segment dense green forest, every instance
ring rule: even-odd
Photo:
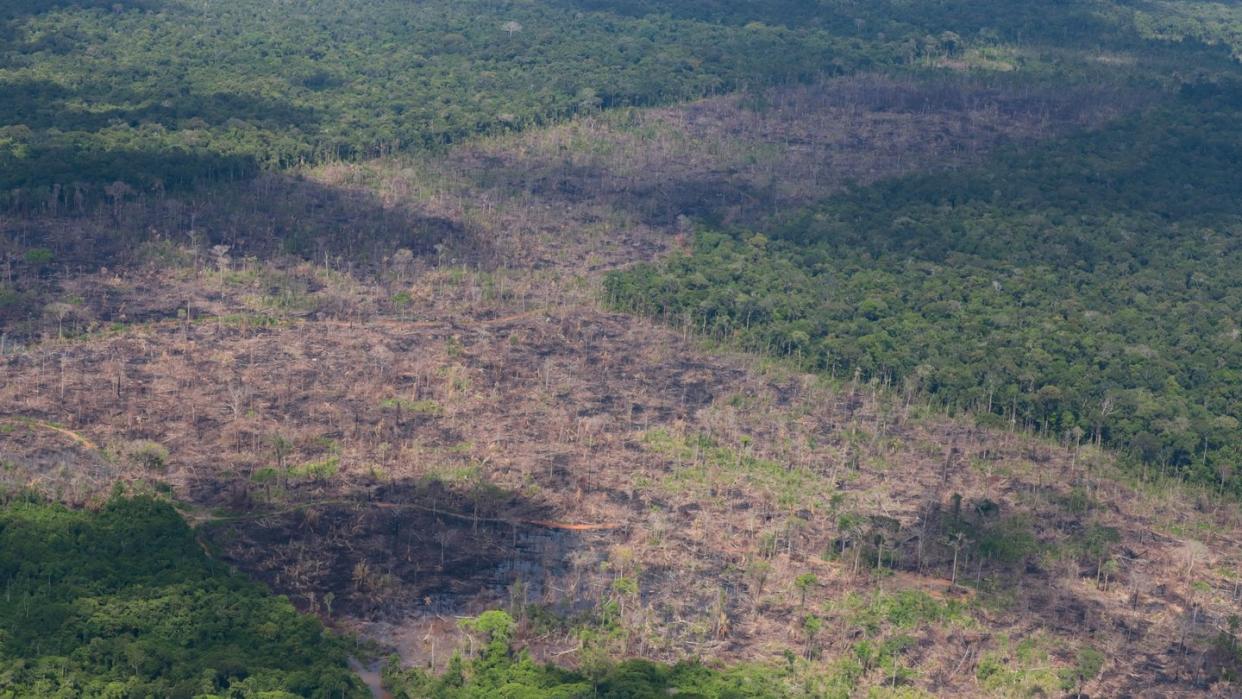
[[[207,556],[182,518],[168,503],[145,497],[113,499],[99,511],[71,510],[56,504],[20,499],[0,507],[0,659],[0,696],[25,699],[37,697],[317,697],[361,697],[369,694],[345,664],[351,644],[326,632],[317,619],[298,613],[287,599],[277,597]]]
[[[822,30],[758,26],[742,28],[668,17],[639,18],[583,12],[558,3],[436,2],[321,2],[294,5],[266,0],[112,3],[34,9],[10,0],[0,61],[0,191],[35,188],[41,206],[53,184],[61,206],[71,207],[96,185],[119,181],[145,190],[183,186],[200,180],[245,177],[259,167],[285,166],[308,160],[378,154],[412,146],[434,146],[475,134],[513,128],[615,105],[656,103],[730,90],[746,83],[803,80],[847,67],[891,60],[894,52],[848,46]]]
[[[1230,42],[1238,37],[1229,10],[1188,11],[1185,2],[1137,9],[1109,2],[1067,1],[1050,14],[1029,3],[960,0],[945,4],[702,0],[678,4],[648,0],[562,0],[541,3],[464,1],[289,4],[272,0],[203,0],[58,3],[4,0],[0,13],[0,203],[23,210],[77,210],[90,201],[119,198],[250,176],[260,169],[444,145],[473,135],[520,128],[612,106],[656,104],[759,85],[798,81],[854,70],[924,64],[973,49],[1008,51],[1016,41],[1031,44],[1061,73],[1077,60],[1065,52],[1157,46],[1144,37],[1190,42]]]
[[[1242,344],[1237,310],[1242,306],[1242,181],[1235,173],[1242,156],[1242,90],[1236,82],[1187,84],[1175,101],[1093,133],[1078,135],[1049,146],[1002,152],[978,169],[902,179],[852,191],[811,210],[785,215],[761,231],[703,232],[690,253],[614,275],[608,283],[610,299],[621,306],[659,315],[752,348],[793,357],[808,367],[848,378],[853,372],[935,395],[941,402],[1078,441],[1093,440],[1126,448],[1156,468],[1242,491],[1231,470],[1242,458]]]

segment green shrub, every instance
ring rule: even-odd
[[[329,480],[340,471],[340,457],[333,455],[321,460],[306,463],[289,470],[291,476],[317,481]]]
[[[150,471],[161,472],[167,470],[170,456],[169,450],[159,443],[148,440],[135,440],[126,443],[121,450],[124,457],[131,464]]]

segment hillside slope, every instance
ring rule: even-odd
[[[3,481],[82,503],[122,482],[135,489],[167,489],[187,504],[205,546],[306,609],[392,648],[407,664],[443,666],[453,649],[476,644],[452,617],[503,607],[518,621],[518,642],[539,658],[588,667],[603,656],[787,664],[787,690],[812,696],[925,692],[951,696],[1052,694],[1084,687],[1094,696],[1236,692],[1237,508],[1200,489],[1133,484],[1101,450],[945,417],[920,394],[860,380],[826,378],[701,343],[693,323],[658,324],[598,308],[602,273],[687,244],[687,215],[744,223],[845,185],[932,167],[948,169],[979,161],[992,147],[1099,124],[1142,99],[1103,104],[1046,93],[1013,93],[976,82],[902,83],[875,78],[765,94],[778,108],[754,111],[742,97],[588,120],[462,146],[443,158],[404,158],[309,169],[301,181],[266,180],[194,219],[165,203],[136,202],[97,217],[16,222],[74,232],[156,226],[158,235],[118,253],[119,268],[57,280],[39,292],[77,299],[29,326],[46,337],[5,355],[1,387]],[[371,212],[364,255],[324,239],[310,261],[281,257],[269,244],[291,220],[330,231],[340,212]],[[225,248],[211,252],[181,244],[204,219]],[[301,199],[258,205],[263,191],[300,191]],[[425,245],[393,252],[413,231]]]

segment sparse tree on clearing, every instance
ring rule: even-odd
[[[804,607],[807,594],[810,589],[818,583],[817,576],[813,573],[807,572],[796,577],[794,582],[795,586],[800,592],[800,607]]]

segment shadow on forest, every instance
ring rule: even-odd
[[[131,187],[166,191],[191,189],[202,184],[242,180],[254,176],[263,165],[287,165],[308,154],[288,143],[264,143],[262,155],[256,156],[257,129],[295,133],[316,130],[320,120],[313,110],[252,92],[195,93],[172,75],[151,81],[153,66],[128,68],[107,64],[105,74],[84,74],[69,85],[54,80],[0,77],[0,208],[15,213],[28,212],[58,197],[68,206],[114,199],[107,186],[119,181]],[[131,12],[188,12],[175,4],[149,0],[19,1],[0,1],[0,64],[23,68],[47,55],[87,54],[103,39],[80,29],[64,28],[35,32],[26,30],[22,23],[39,15],[64,9],[109,11],[121,15]]]
[[[1097,42],[1104,38],[1128,36],[1134,32],[1108,20],[1094,3],[1075,0],[1059,3],[1058,13],[1052,14],[1038,4],[989,0],[957,0],[947,3],[923,4],[891,0],[863,5],[833,7],[803,0],[770,0],[766,2],[747,0],[556,0],[561,4],[580,11],[607,12],[630,17],[669,16],[678,19],[714,22],[733,25],[743,25],[754,22],[796,30],[819,29],[838,35],[867,35],[886,31],[906,32],[917,26],[936,31],[950,31],[965,35],[985,31],[1007,37],[1040,37],[1062,41],[1075,37]]]
[[[180,120],[197,120],[214,125],[233,120],[261,122],[274,128],[301,128],[317,124],[313,110],[278,100],[255,95],[231,93],[198,94],[182,91],[176,96],[155,101],[153,95],[102,83],[88,85],[72,90],[52,81],[25,79],[5,82],[0,93],[0,112],[10,124],[23,124],[32,129],[54,128],[63,131],[94,131],[119,122],[134,127],[147,123],[170,125]],[[92,105],[111,105],[108,109],[83,108]]]
[[[52,12],[69,9],[106,10],[114,12],[123,12],[127,10],[150,11],[160,10],[164,11],[177,5],[161,0],[0,0],[0,41],[18,41],[21,35],[19,24],[27,19]]]
[[[217,263],[213,248],[218,245],[231,260],[293,257],[323,263],[343,272],[375,271],[388,263],[399,249],[414,253],[406,262],[466,262],[487,266],[497,259],[490,237],[473,224],[421,212],[410,206],[387,204],[367,190],[333,186],[282,172],[265,172],[245,181],[209,185],[171,194],[123,188],[111,204],[84,204],[79,211],[61,201],[57,214],[0,218],[0,262],[8,271],[9,287],[0,286],[0,328],[12,338],[36,337],[46,329],[48,302],[61,296],[63,283],[82,273],[141,267],[214,267]],[[119,320],[126,322],[144,317],[138,308],[114,307],[102,296],[94,317],[100,321]],[[175,308],[163,303],[161,313]]]
[[[783,26],[820,26],[848,21],[852,24],[852,20],[821,3],[809,3],[804,0],[770,0],[760,3],[746,0],[556,0],[559,4],[581,11],[608,12],[627,17],[670,16],[676,19],[705,21],[739,25],[754,22]]]
[[[365,618],[397,617],[412,613],[452,614],[465,612],[475,602],[496,603],[505,601],[518,583],[523,599],[543,599],[551,580],[565,577],[572,551],[579,545],[579,535],[555,522],[556,515],[548,506],[482,482],[468,488],[452,487],[436,480],[404,481],[370,486],[366,492],[307,504],[293,509],[276,504],[257,504],[234,520],[224,518],[204,525],[201,531],[222,558],[308,609]],[[209,482],[199,487],[211,490],[219,486]],[[251,495],[263,500],[261,491]]]
[[[47,275],[59,269],[92,271],[100,267],[136,264],[151,261],[150,243],[203,246],[226,245],[231,257],[292,255],[322,261],[325,256],[340,257],[351,264],[373,264],[403,247],[418,256],[447,251],[474,259],[487,259],[488,246],[482,235],[467,224],[382,203],[370,192],[331,186],[287,173],[263,173],[246,181],[200,187],[186,193],[162,194],[127,189],[111,206],[85,206],[82,210],[12,219],[0,233],[0,252],[7,248],[15,254],[37,248],[50,250],[51,260],[44,271]]]
[[[0,21],[9,21],[69,8],[82,9],[108,9],[114,11],[122,11],[126,9],[135,9],[149,11],[168,4],[151,0],[4,0],[0,5]]]
[[[255,175],[262,165],[250,151],[237,147],[253,138],[257,125],[277,131],[314,129],[318,121],[313,110],[260,96],[224,93],[196,94],[183,91],[175,96],[143,94],[101,83],[70,89],[51,81],[37,80],[0,81],[0,205],[20,213],[59,197],[67,206],[86,200],[97,202],[113,198],[106,187],[118,180],[132,187],[187,191],[198,184],[246,179]],[[292,159],[296,155],[272,153],[269,157]]]

